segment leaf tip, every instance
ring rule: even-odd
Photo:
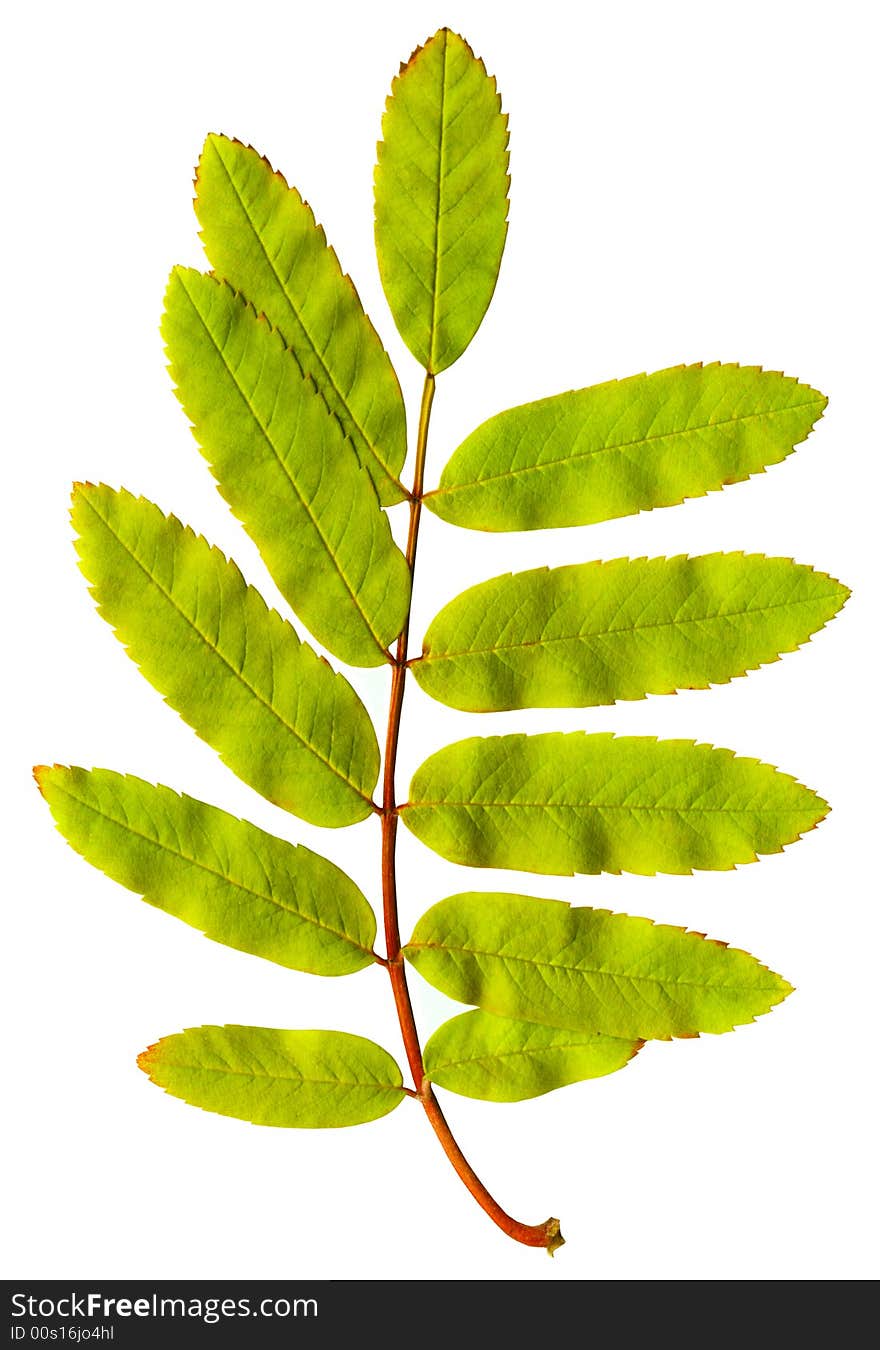
[[[219,156],[219,143],[230,138],[225,137],[222,133],[208,132],[205,137],[194,172],[193,185],[196,195],[193,203],[198,215],[198,198],[204,175],[206,157],[212,152]]]
[[[154,1068],[159,1057],[159,1053],[162,1042],[161,1040],[150,1045],[137,1056],[136,1064],[154,1082],[153,1074]]]
[[[209,131],[205,137],[200,157],[204,157],[205,153],[209,151],[218,151],[222,144],[243,144],[235,138],[227,136],[221,132]]]
[[[776,975],[779,995],[776,1003],[781,1003],[793,993],[796,992],[796,986],[792,985],[787,979],[780,975]]]
[[[46,790],[49,786],[51,778],[60,775],[72,776],[74,772],[70,767],[56,762],[52,765],[40,764],[33,767],[32,771],[33,777],[41,793],[45,796]]]
[[[806,835],[815,830],[825,821],[832,811],[831,805],[812,789],[808,788],[804,790],[811,795],[812,819],[790,839],[783,840],[779,851],[783,851],[785,847],[800,840]]]

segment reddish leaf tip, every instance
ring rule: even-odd
[[[51,775],[57,772],[70,772],[70,767],[56,762],[52,765],[40,764],[33,767],[32,771],[34,779],[41,793],[45,796],[44,788],[46,785],[46,779]]]
[[[158,1053],[161,1042],[157,1042],[150,1045],[137,1056],[137,1064],[140,1069],[151,1078],[152,1076],[152,1068],[158,1057]]]

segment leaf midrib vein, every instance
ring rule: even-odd
[[[755,615],[782,608],[788,609],[798,605],[818,605],[835,598],[837,594],[830,592],[826,594],[789,601],[785,601],[738,610],[734,610],[683,619],[669,619],[646,623],[635,620],[622,627],[591,630],[510,643],[499,643],[484,647],[472,647],[435,652],[427,651],[410,664],[415,664],[538,646],[548,646],[555,643],[584,641],[609,636],[627,637],[634,632],[667,627],[676,628],[689,624],[697,624]]]
[[[736,806],[708,807],[686,806],[681,807],[639,804],[610,803],[606,804],[590,801],[567,802],[546,800],[542,802],[481,800],[473,799],[462,801],[449,799],[435,800],[418,799],[401,805],[398,811],[427,808],[449,807],[460,808],[522,808],[549,810],[561,808],[569,810],[628,811],[661,812],[679,814],[767,814],[772,815],[791,814],[804,815],[809,807],[775,807]]]
[[[345,396],[337,383],[299,309],[288,291],[287,287],[256,226],[248,206],[220,153],[216,151],[217,157],[232,190],[238,200],[249,226],[283,295],[317,359],[319,366],[367,449],[387,476],[398,482],[380,457],[378,451],[349,403],[350,394]],[[318,227],[310,208],[303,202],[303,206],[311,216],[314,229]],[[292,191],[288,185],[287,192]]]
[[[668,432],[644,435],[629,441],[602,445],[579,451],[574,450],[561,457],[537,462],[456,484],[441,485],[424,495],[426,499],[433,496],[446,495],[494,482],[542,470],[604,453],[621,451],[656,441],[683,437],[726,426],[739,424],[750,420],[771,418],[815,406],[821,409],[823,405],[821,398],[796,404],[694,425]]]
[[[276,906],[283,911],[338,937],[372,957],[373,951],[359,943],[343,930],[339,930],[287,904],[281,899],[254,889],[229,874],[211,867],[206,863],[162,841],[154,839],[148,834],[136,828],[127,820],[121,820],[102,807],[96,806],[59,784],[56,789],[80,805],[116,826],[129,832],[154,847],[205,871],[247,894]]]
[[[672,984],[690,988],[714,990],[719,989],[736,993],[774,992],[777,986],[763,985],[714,984],[708,981],[698,981],[679,978],[644,975],[635,975],[625,971],[615,971],[596,966],[568,965],[558,962],[495,952],[482,949],[438,942],[411,942],[407,946],[407,950],[431,950],[449,953],[460,953],[472,956],[484,956],[502,963],[513,962],[524,965],[587,976],[602,976],[614,979],[628,980],[635,984],[644,983],[664,986]],[[618,1036],[613,1039],[626,1039]]]
[[[115,530],[109,520],[102,516],[92,501],[85,497],[83,499],[163,597],[211,651],[243,685],[253,697],[275,717],[285,729],[336,776],[372,807],[372,797],[358,787],[356,783],[339,769],[309,741],[257,690],[197,625],[194,621],[178,604],[171,593],[165,589],[131,548]],[[247,589],[247,583],[242,581],[242,585]]]
[[[303,495],[279,450],[238,378],[237,373],[230,365],[226,355],[184,283],[182,284],[193,309],[240,397],[245,405],[312,525],[341,582],[361,617],[370,638],[382,654],[383,661],[388,661],[388,654],[361,602],[347,576],[310,504]],[[312,390],[306,390],[306,397],[313,397]],[[279,393],[276,389],[276,402]]]
[[[347,1088],[358,1088],[371,1091],[388,1091],[403,1092],[403,1088],[399,1085],[380,1083],[367,1083],[336,1078],[328,1080],[277,1073],[214,1067],[200,1064],[192,1064],[163,1058],[157,1061],[159,1066],[183,1070],[259,1079],[266,1079],[271,1082],[288,1083],[297,1083],[301,1086],[327,1086]]]
[[[542,1055],[560,1050],[581,1049],[590,1048],[582,1041],[576,1040],[572,1042],[562,1041],[547,1046],[534,1048],[527,1047],[514,1050],[497,1052],[489,1051],[481,1055],[463,1056],[453,1059],[445,1059],[434,1065],[434,1071],[466,1065],[489,1063],[490,1064],[500,1060],[516,1058],[536,1058]],[[603,1035],[603,1040],[621,1040],[628,1041],[636,1038],[615,1037]],[[596,1033],[597,1037],[602,1033]]]
[[[431,333],[430,346],[430,365],[432,369],[437,356],[437,324],[439,292],[440,252],[439,245],[442,189],[445,153],[445,122],[446,83],[448,56],[448,37],[444,32],[443,41],[443,57],[439,115],[439,136],[437,148],[437,177],[435,199],[434,230],[434,261],[432,291]]]

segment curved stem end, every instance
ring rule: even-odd
[[[544,1227],[546,1239],[544,1244],[549,1256],[553,1257],[558,1249],[565,1244],[565,1240],[561,1233],[560,1222],[557,1218],[549,1218],[543,1226]]]

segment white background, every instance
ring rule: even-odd
[[[853,1279],[876,1275],[876,740],[876,595],[870,562],[877,545],[876,19],[867,3],[508,3],[151,3],[30,4],[8,17],[4,171],[5,512],[5,931],[4,1114],[9,1277],[282,1277],[574,1279]],[[172,510],[226,550],[284,614],[287,610],[214,488],[170,388],[157,328],[165,276],[174,262],[202,265],[191,204],[192,170],[206,131],[221,130],[257,145],[310,200],[390,351],[414,413],[421,379],[386,310],[372,251],[372,166],[384,96],[400,61],[443,22],[462,31],[497,76],[511,121],[511,229],[496,299],[470,351],[438,382],[428,481],[467,432],[499,408],[573,387],[691,360],[741,360],[798,375],[831,397],[824,422],[787,462],[721,494],[583,530],[487,537],[424,519],[413,634],[462,586],[508,569],[602,557],[738,549],[791,556],[843,578],[855,591],[842,616],[800,652],[725,687],[600,709],[467,717],[407,691],[399,787],[427,753],[466,734],[569,728],[695,737],[779,764],[833,802],[831,818],[785,854],[733,872],[684,878],[547,878],[471,872],[442,862],[401,831],[402,930],[442,895],[470,887],[532,892],[683,923],[752,951],[798,987],[781,1009],[732,1035],[651,1046],[623,1073],[511,1107],[443,1097],[464,1148],[502,1203],[527,1222],[559,1214],[568,1243],[553,1263],[500,1235],[457,1182],[415,1103],[368,1127],[323,1133],[263,1129],[191,1109],[149,1085],[134,1055],[159,1036],[205,1022],[340,1027],[401,1048],[382,971],[334,981],[299,975],[212,944],[94,872],[56,834],[28,774],[39,761],[107,766],[171,784],[328,854],[377,899],[378,829],[374,820],[342,833],[310,829],[241,785],[148,686],[98,617],[75,565],[66,508],[74,477],[125,485]],[[387,697],[386,672],[356,672],[351,678],[381,725]],[[419,1018],[426,1033],[453,1009],[413,975]]]

